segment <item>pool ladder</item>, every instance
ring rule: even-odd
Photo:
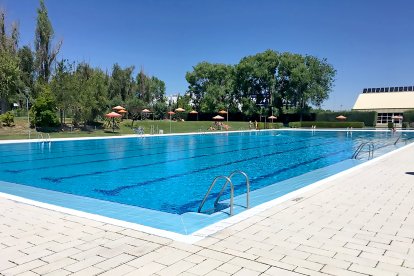
[[[352,159],[357,159],[358,156],[367,145],[368,147],[368,159],[372,159],[374,154],[374,143],[372,142],[362,142],[357,148],[351,158]]]
[[[45,143],[49,143],[50,145],[51,141],[50,138],[51,140],[51,138],[49,134],[50,133],[46,133],[45,135],[46,137],[43,136],[42,133],[37,133],[37,138],[39,142],[40,143],[44,144]]]
[[[250,208],[249,207],[249,203],[250,197],[249,192],[250,194],[250,181],[248,176],[245,172],[238,170],[232,172],[229,176],[225,176],[223,175],[215,177],[211,184],[200,205],[198,209],[198,213],[201,213],[203,207],[211,191],[214,187],[218,180],[223,179],[227,180],[226,181],[223,185],[214,203],[214,208],[215,210],[221,197],[227,187],[228,184],[230,184],[230,215],[231,217],[234,213],[233,208],[234,210],[234,186],[232,180],[231,180],[234,175],[239,174],[243,175],[245,177],[246,183],[246,209]]]

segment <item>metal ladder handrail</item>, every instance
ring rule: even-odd
[[[369,159],[373,158],[374,150],[374,143],[372,142],[362,142],[357,148],[351,158],[352,159],[357,159],[357,158],[359,154],[366,145],[368,145],[368,159]]]
[[[246,173],[240,170],[235,170],[237,171],[234,171],[227,177],[231,180],[234,175],[239,174],[243,175],[245,177],[246,181],[246,207],[248,210],[249,206],[249,201],[250,195],[249,197],[250,189],[250,182],[249,178]],[[223,186],[214,203],[215,207],[220,199],[220,198],[224,192],[227,185],[227,183],[223,185]]]
[[[37,132],[37,138],[39,141],[37,142],[43,142],[44,139],[42,133]]]
[[[403,134],[401,134],[394,143],[395,146],[401,138],[402,138]]]
[[[203,199],[198,209],[198,213],[200,213],[202,209],[202,208],[206,201],[211,191],[219,179],[226,179],[226,183],[222,187],[227,186],[228,183],[230,183],[230,216],[234,215],[233,214],[233,210],[234,192],[234,186],[230,178],[226,176],[220,175],[222,176],[217,176],[213,181]]]
[[[234,175],[239,174],[243,175],[245,177],[246,181],[246,208],[247,210],[250,206],[250,181],[248,175],[244,172],[240,170],[237,170],[232,172],[229,176],[217,176],[213,181],[205,195],[198,209],[199,214],[200,213],[211,191],[219,179],[226,179],[226,181],[223,185],[214,203],[214,207],[216,207],[220,198],[224,192],[227,187],[227,186],[230,182],[230,216],[234,215],[233,214],[234,196],[234,185],[231,179]]]
[[[51,143],[50,138],[51,140],[51,138],[49,133],[45,133],[47,134],[47,137],[45,137],[44,142],[45,142],[48,143],[46,142]]]

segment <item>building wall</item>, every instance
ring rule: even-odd
[[[363,93],[359,95],[354,105],[353,110],[359,110],[357,111],[368,110],[405,110],[414,109],[414,92],[387,92],[385,93]]]
[[[394,123],[398,127],[402,126],[403,119],[395,118],[402,115],[406,111],[414,109],[414,92],[412,88],[404,91],[404,87],[400,87],[403,88],[400,92],[387,92],[391,89],[387,88],[369,89],[376,92],[371,92],[364,89],[363,93],[359,95],[354,105],[353,110],[358,111],[376,111],[377,113],[376,123],[377,127],[387,127],[390,122]]]

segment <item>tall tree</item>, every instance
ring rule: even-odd
[[[52,42],[54,34],[54,30],[48,17],[48,13],[45,5],[44,0],[40,0],[40,6],[37,10],[37,23],[35,35],[35,41],[36,63],[38,77],[45,82],[48,82],[50,77],[51,73],[52,66],[59,52],[62,43],[60,40],[55,47],[52,46]]]
[[[120,105],[120,102],[124,103],[133,93],[134,88],[135,84],[132,77],[132,73],[134,69],[134,66],[127,67],[123,69],[116,63],[113,67],[111,78],[109,86],[109,99],[115,99]]]
[[[85,124],[90,123],[103,116],[104,111],[108,109],[108,78],[102,70],[93,68],[88,64],[82,63],[78,65],[75,74],[75,78],[77,82],[76,89],[76,95],[73,108],[74,112],[73,120],[75,125],[83,122]]]
[[[302,120],[303,113],[309,106],[311,104],[318,106],[325,100],[327,99],[332,88],[334,79],[336,72],[333,68],[325,59],[321,60],[313,56],[302,57],[302,62],[292,70],[291,80],[292,84],[293,98],[300,115],[300,120]]]
[[[29,47],[28,46],[24,46],[18,50],[19,64],[21,71],[21,78],[24,85],[26,87],[33,89],[34,81],[34,70],[35,72],[34,64],[34,60],[33,53]]]
[[[20,75],[19,61],[16,53],[18,34],[17,25],[15,24],[12,25],[12,31],[11,36],[7,34],[5,25],[5,12],[1,10],[0,13],[0,108],[3,112],[7,107],[9,100],[14,99],[18,92],[21,86]]]
[[[274,106],[275,99],[281,98],[280,97],[277,92],[276,85],[278,76],[279,54],[272,50],[266,50],[265,52],[243,58],[236,67],[236,78],[238,95],[242,98],[243,106],[242,108],[244,112],[249,111],[250,114],[253,108],[257,113],[260,109],[259,107],[265,108],[266,111],[268,107]],[[253,102],[256,107],[252,106]]]
[[[144,102],[149,105],[153,105],[157,102],[166,102],[165,95],[165,89],[166,89],[164,81],[161,80],[156,77],[152,76],[152,77],[146,75],[142,69],[141,69],[136,78],[137,95],[139,99],[140,99]]]
[[[57,106],[59,110],[61,127],[65,124],[65,119],[67,111],[73,107],[79,92],[74,73],[74,65],[70,63],[66,60],[62,60],[56,64],[55,74],[52,76],[50,84],[51,89],[56,99]]]
[[[186,72],[186,79],[189,84],[189,92],[195,108],[203,112],[214,112],[223,109],[231,108],[236,109],[237,107],[237,103],[234,98],[234,66],[223,64],[213,64],[206,62],[202,62],[193,67],[193,72]]]

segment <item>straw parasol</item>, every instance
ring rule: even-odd
[[[336,119],[341,120],[345,120],[348,118],[342,115],[340,115],[336,117]]]
[[[277,117],[273,115],[269,116],[268,119],[270,119],[272,122],[273,124],[273,120],[276,119],[277,119]]]
[[[225,118],[219,115],[217,115],[212,118],[215,120],[222,120]]]
[[[218,113],[222,115],[226,115],[227,121],[228,123],[228,112],[224,110],[220,110]]]
[[[123,107],[118,105],[118,106],[113,107],[112,109],[118,111],[118,110],[122,110],[126,108]]]
[[[198,120],[198,112],[194,110],[193,110],[188,113],[190,114],[196,114],[197,116],[197,122]]]
[[[172,120],[172,115],[176,114],[174,113],[176,112],[170,111],[166,113],[170,115],[170,134],[172,132],[172,128],[171,124]]]
[[[113,134],[114,132],[115,122],[115,118],[123,117],[122,116],[122,115],[115,112],[111,112],[107,114],[106,113],[105,117],[110,118],[112,118],[112,122]]]
[[[180,113],[184,112],[186,110],[180,107],[176,109],[175,108],[175,112]],[[177,115],[177,116],[179,120],[180,122],[181,120],[181,119],[179,115]]]

